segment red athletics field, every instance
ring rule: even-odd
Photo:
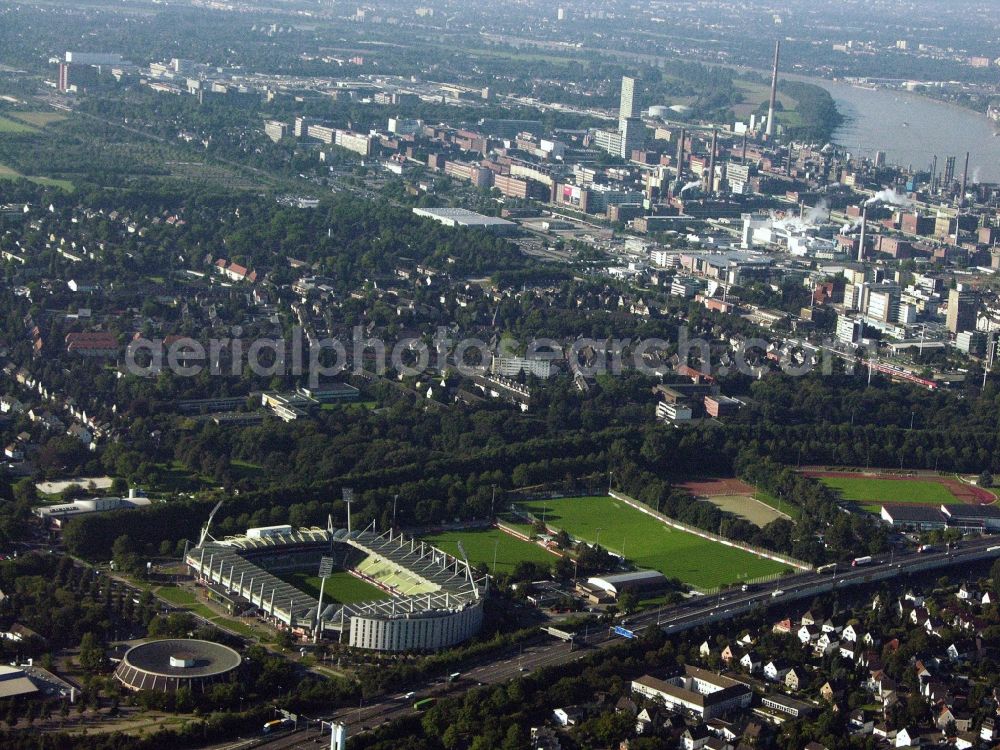
[[[694,480],[683,483],[679,485],[696,497],[710,497],[724,495],[754,495],[754,488],[742,480],[735,478],[708,478],[706,479]]]
[[[722,510],[742,518],[760,527],[780,518],[789,518],[787,502],[783,511],[779,503],[765,493],[756,492],[752,486],[736,478],[707,478],[685,482],[680,486],[697,498],[710,502]]]
[[[802,473],[820,480],[828,486],[838,491],[844,499],[866,504],[883,503],[908,504],[993,504],[997,498],[991,491],[966,483],[955,477],[916,473],[892,473],[836,471],[808,469]]]

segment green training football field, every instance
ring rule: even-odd
[[[705,589],[781,572],[788,567],[784,564],[671,527],[609,496],[565,498],[524,502],[517,504],[539,517],[543,515],[550,528],[563,529],[575,538],[594,543],[598,541],[603,548],[624,556],[638,567],[657,570],[693,586]]]
[[[424,541],[460,559],[461,555],[457,545],[460,539],[473,567],[483,562],[494,572],[511,573],[518,562],[527,561],[549,566],[557,561],[558,557],[534,543],[524,541],[497,529],[454,531],[423,537]],[[494,549],[496,544],[496,570],[493,571]]]
[[[944,484],[934,481],[884,479],[865,477],[821,477],[820,481],[827,486],[839,492],[843,499],[859,503],[867,510],[878,513],[881,503],[901,503],[938,505],[963,504]]]

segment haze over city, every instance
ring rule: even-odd
[[[1000,15],[993,0],[492,3],[191,0],[0,1],[0,747],[11,750],[700,750],[859,750],[1000,747],[1000,513],[994,476],[1000,469]]]

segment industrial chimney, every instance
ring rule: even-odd
[[[961,209],[964,203],[966,194],[968,177],[970,153],[968,151],[966,154],[963,174],[958,202],[958,208]]]
[[[868,205],[866,202],[862,208],[861,223],[861,228],[857,262],[864,262],[865,258],[865,247],[867,238],[868,210]]]
[[[768,118],[765,134],[769,141],[774,135],[774,124],[779,61],[780,47],[780,40],[775,42],[775,48],[772,73],[772,78],[769,103]]]
[[[713,129],[708,165],[708,177],[706,193],[710,198],[714,194],[715,180],[715,163],[717,147],[717,130]]]
[[[679,180],[683,178],[684,165],[685,149],[687,134],[685,128],[681,128],[680,134],[677,146],[677,179]]]

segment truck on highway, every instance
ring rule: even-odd
[[[934,551],[934,546],[929,544],[923,544],[918,547],[918,553],[925,553]]]
[[[425,711],[432,707],[437,702],[437,698],[429,697],[415,702],[413,705],[414,710],[421,712]]]
[[[285,728],[290,727],[292,723],[289,719],[275,719],[265,723],[262,731],[266,734]]]
[[[447,683],[453,683],[461,677],[461,672],[454,672],[449,675],[447,679]]]
[[[831,573],[835,572],[837,567],[837,563],[830,563],[828,564],[822,565],[816,568],[815,572],[820,575]]]
[[[853,559],[851,563],[852,567],[856,567],[870,564],[874,559],[870,556],[861,556]]]
[[[782,590],[778,589],[779,590],[776,590],[771,593],[771,597],[774,598],[778,597],[786,593]]]

